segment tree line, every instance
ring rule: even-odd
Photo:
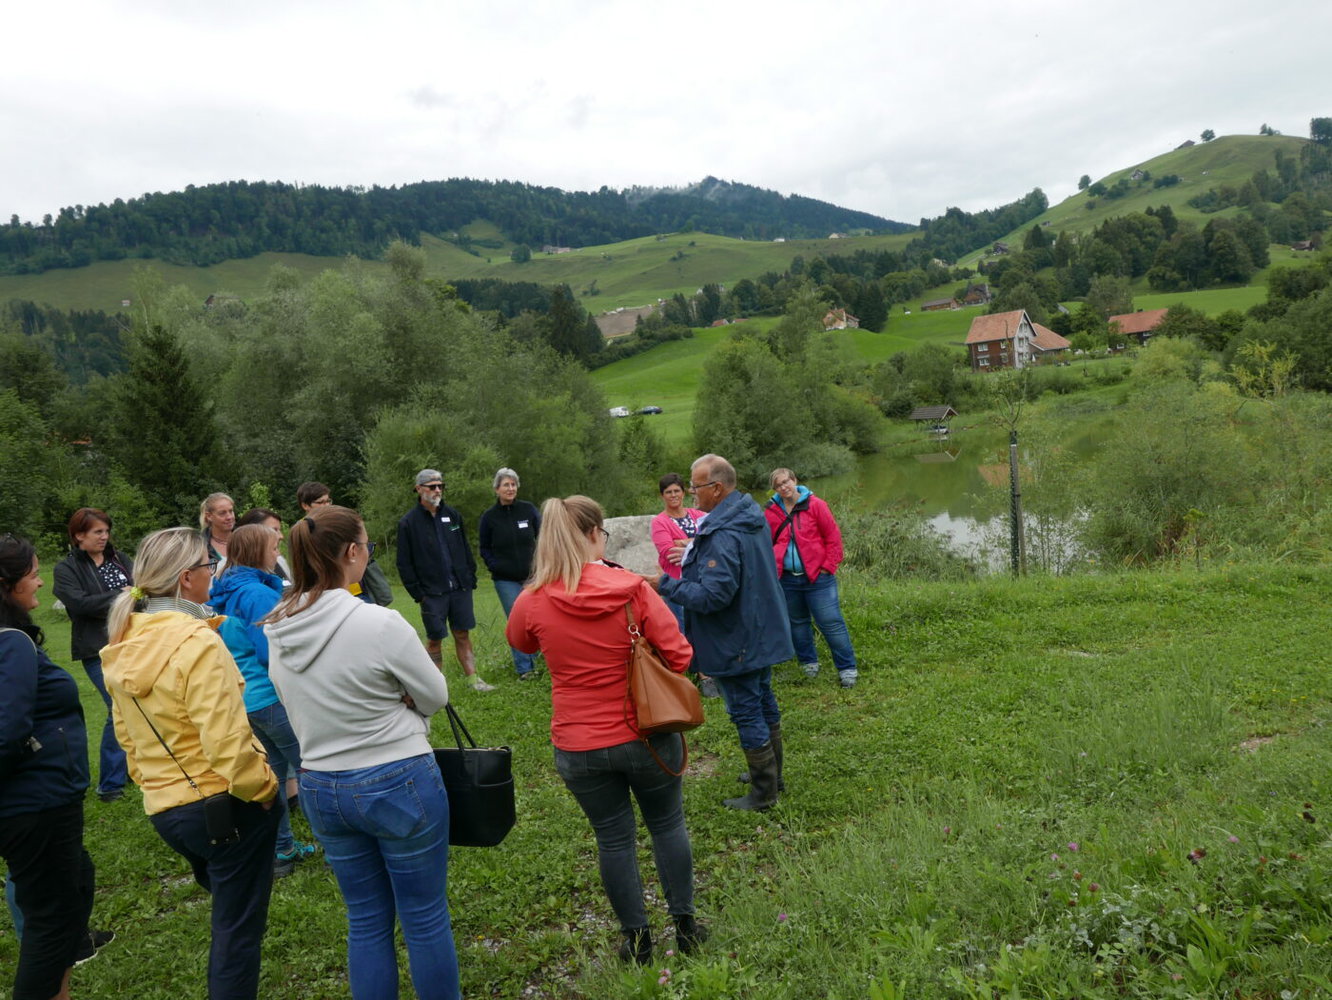
[[[580,362],[542,337],[522,338],[461,300],[449,285],[424,277],[424,252],[396,243],[387,252],[388,269],[372,271],[353,261],[306,281],[289,268],[273,268],[264,294],[248,302],[226,299],[206,308],[188,289],[167,286],[155,271],[139,271],[125,338],[124,370],[72,385],[46,346],[5,323],[0,347],[0,525],[56,544],[68,511],[87,504],[109,510],[127,541],[165,524],[194,522],[201,498],[216,489],[231,492],[239,504],[290,508],[297,484],[313,478],[329,484],[338,501],[361,508],[377,537],[385,537],[410,502],[414,471],[429,465],[444,470],[452,502],[475,515],[491,503],[490,478],[502,464],[520,469],[525,489],[538,497],[587,491],[619,510],[643,502],[661,468],[638,468],[625,459],[604,399]],[[639,441],[633,455],[660,462],[661,447]],[[573,304],[566,290],[555,290],[551,299]]]
[[[689,188],[569,191],[517,182],[457,178],[396,186],[363,188],[238,181],[187,187],[181,192],[154,193],[101,205],[67,207],[35,224],[14,217],[0,228],[0,273],[17,274],[84,266],[98,260],[148,258],[200,266],[271,251],[376,258],[394,238],[416,244],[422,231],[445,238],[477,219],[489,219],[511,240],[519,244],[585,246],[616,242],[657,233],[690,229],[755,239],[821,237],[838,230],[901,232],[909,226],[816,200],[710,179]]]

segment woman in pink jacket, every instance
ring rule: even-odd
[[[664,573],[676,580],[681,579],[680,556],[685,549],[678,542],[694,538],[705,511],[685,506],[685,488],[683,478],[675,473],[668,473],[659,479],[659,489],[663,502],[663,511],[655,516],[651,524],[651,537],[659,556],[659,565]],[[706,697],[716,698],[721,695],[716,683],[710,676],[699,674],[700,692]],[[684,629],[684,608],[663,596],[664,602],[674,615],[682,633]],[[672,553],[676,553],[676,562],[669,559]]]
[[[775,491],[764,511],[772,534],[777,570],[786,599],[795,654],[807,676],[816,677],[820,669],[811,626],[811,618],[829,646],[842,688],[853,688],[858,678],[857,662],[839,600],[836,571],[843,557],[841,532],[827,504],[798,482],[791,469],[779,468],[771,473],[770,484]]]

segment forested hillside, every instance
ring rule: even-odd
[[[393,187],[339,188],[271,182],[234,181],[116,201],[109,205],[65,207],[36,226],[13,217],[0,231],[0,273],[18,274],[84,266],[95,261],[139,257],[199,265],[271,251],[376,258],[393,238],[415,243],[422,231],[443,237],[478,219],[489,219],[511,242],[537,248],[543,245],[586,246],[687,229],[753,239],[821,237],[833,231],[905,232],[911,226],[811,199],[708,178],[688,188],[573,192],[521,183],[454,178]]]

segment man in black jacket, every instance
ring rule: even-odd
[[[452,629],[456,654],[470,686],[477,691],[494,690],[477,674],[470,632],[475,626],[472,593],[476,586],[476,566],[460,513],[442,502],[443,478],[439,470],[425,469],[416,475],[415,490],[419,498],[417,505],[400,519],[397,536],[397,564],[403,585],[419,605],[427,636],[426,649],[432,660],[442,668],[442,641]]]

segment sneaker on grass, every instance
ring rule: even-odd
[[[299,862],[310,858],[319,850],[315,844],[305,844],[297,841],[290,852],[279,852],[275,855],[274,868],[274,878],[281,878],[292,874]]]
[[[812,678],[816,678],[819,673],[819,662],[801,663],[801,668],[807,677]]]
[[[487,692],[495,690],[494,686],[485,682],[479,674],[472,674],[467,679],[467,683],[474,691],[481,692]]]
[[[74,965],[81,965],[95,957],[100,949],[115,939],[115,931],[107,930],[89,930],[84,936],[76,953]]]

